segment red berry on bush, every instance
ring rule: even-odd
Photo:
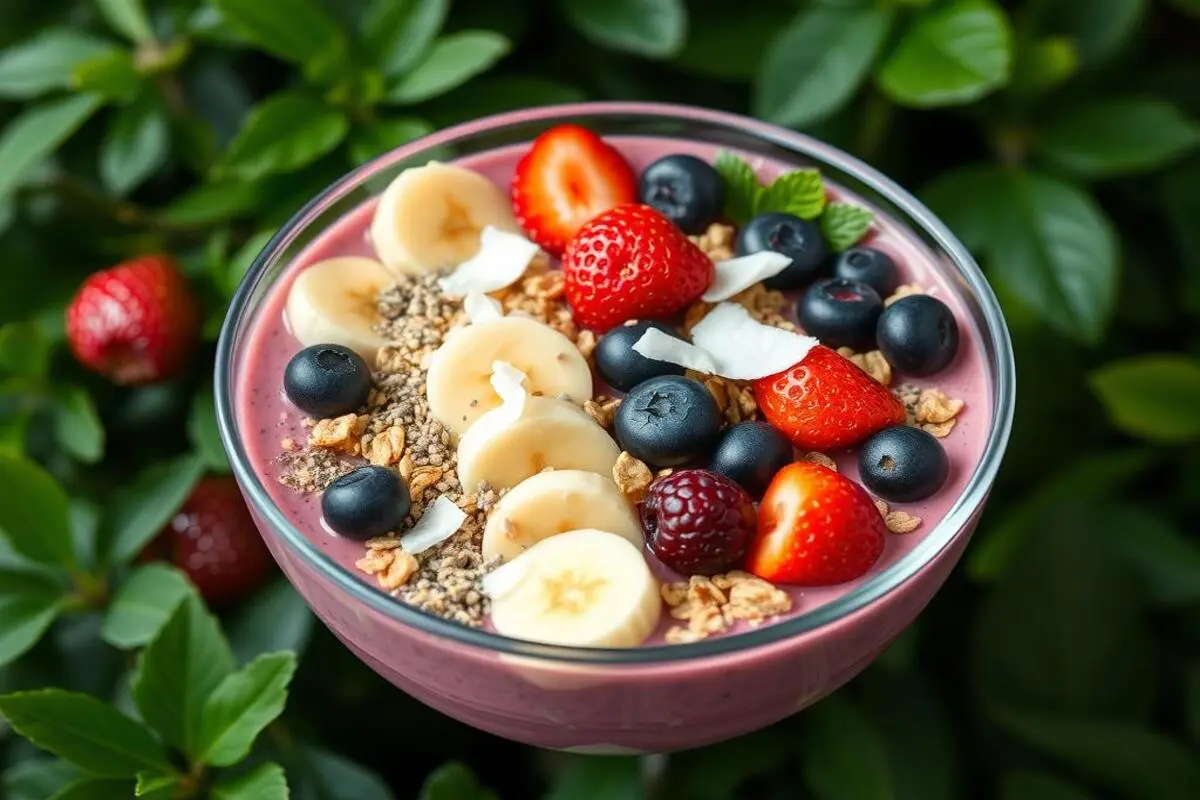
[[[731,568],[740,560],[756,526],[756,514],[752,499],[740,486],[725,476],[705,470],[694,469],[676,472],[653,483],[641,508],[641,519],[646,538],[654,554],[667,566],[684,575],[713,575]]]

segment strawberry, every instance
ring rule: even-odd
[[[127,385],[157,382],[171,376],[182,367],[198,338],[199,315],[196,303],[186,280],[169,257],[160,255],[145,255],[93,274],[81,286],[66,310],[66,332],[71,351],[83,365],[119,384]]]
[[[850,446],[891,425],[903,423],[906,418],[904,407],[897,397],[850,361],[827,347],[818,344],[800,362],[786,371],[754,381],[755,399],[767,421],[786,435],[798,449],[826,451]]]
[[[631,204],[609,210],[584,225],[568,244],[563,260],[565,292],[577,321],[600,333],[631,319],[662,319],[678,313],[702,295],[714,278],[714,263],[661,213],[648,206]]]
[[[560,257],[567,242],[584,224],[600,213],[621,204],[635,202],[638,195],[637,178],[633,170],[620,153],[594,133],[578,125],[562,124],[549,129],[535,139],[530,149],[517,164],[511,187],[511,196],[516,219],[532,240],[553,256]]]
[[[199,483],[168,525],[143,551],[141,560],[159,559],[170,562],[187,575],[207,602],[217,605],[241,600],[263,583],[271,570],[272,559],[247,508],[238,486],[232,478],[223,476],[205,476]]]
[[[825,586],[853,580],[865,574],[878,559],[885,546],[886,528],[883,518],[865,491],[852,481],[827,467],[807,462],[793,462],[776,474],[760,503],[756,533],[748,548],[745,564],[748,571],[773,583]]]

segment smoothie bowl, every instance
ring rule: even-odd
[[[732,115],[678,106],[587,103],[512,113],[451,128],[385,154],[324,191],[279,232],[246,275],[222,332],[216,367],[218,417],[233,468],[272,554],[320,619],[365,663],[410,695],[470,725],[528,744],[587,752],[658,752],[700,746],[766,726],[820,699],[866,667],[920,613],[962,554],[998,469],[1011,424],[1014,373],[1010,342],[994,296],[963,246],[907,192],[860,162],[809,137]]]

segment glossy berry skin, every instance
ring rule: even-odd
[[[673,154],[659,159],[647,167],[640,177],[639,194],[641,202],[658,210],[687,234],[701,234],[721,213],[724,202],[724,182],[718,173],[706,162],[691,155]]]
[[[708,457],[719,436],[722,416],[713,396],[700,382],[680,376],[663,376],[640,383],[629,392],[618,407],[614,420],[615,436],[621,448],[642,461],[657,468],[675,467],[696,463]]]
[[[897,425],[878,432],[864,442],[859,454],[860,477],[864,485],[872,492],[885,500],[893,502],[913,502],[929,497],[941,488],[949,474],[949,459],[940,442],[926,431],[907,425]]]
[[[394,531],[399,527],[410,509],[411,501],[408,489],[396,471],[381,466],[362,466],[330,483],[323,493],[321,499],[322,514],[328,527],[340,535],[355,540],[365,540]]]
[[[725,476],[704,470],[683,470],[656,481],[651,487],[640,509],[643,530],[650,549],[662,563],[684,576],[718,574],[737,564],[756,528],[756,512],[751,498],[734,482]]]
[[[714,472],[727,476],[743,487],[752,497],[761,497],[775,474],[794,459],[794,448],[786,437],[768,423],[757,421],[748,421],[736,424],[724,432],[713,453],[709,468]]]
[[[666,375],[684,375],[684,367],[667,362],[645,358],[632,349],[645,332],[652,327],[677,338],[677,333],[661,323],[647,321],[617,326],[601,337],[597,343],[594,354],[596,368],[602,378],[613,388],[626,393],[638,384],[655,377]]]
[[[351,349],[335,344],[312,345],[300,351],[289,361],[284,373],[284,390],[290,401],[300,409],[317,418],[337,417],[352,412],[365,405],[372,383],[370,369],[363,358]]]
[[[823,345],[818,345],[799,363],[786,371],[754,381],[755,399],[766,420],[785,435],[797,448],[824,452],[851,446],[883,428],[906,421],[904,407],[898,398],[847,359]]]
[[[872,287],[864,283],[838,278],[826,278],[816,282],[801,296],[797,306],[798,319],[805,332],[832,348],[848,347],[860,353],[875,349],[876,326],[883,309],[882,299]]]
[[[939,372],[952,362],[958,350],[959,334],[957,323],[951,310],[938,299],[925,295],[910,295],[893,302],[879,318],[876,335],[879,350],[893,367],[901,372],[915,376],[927,376]]]
[[[66,309],[66,333],[70,349],[81,364],[120,385],[133,385],[159,382],[180,372],[199,337],[199,312],[190,287],[169,256],[146,255],[93,274],[82,285]]]
[[[656,210],[644,205],[625,205],[605,212],[584,225],[568,244],[563,260],[565,292],[576,321],[599,332],[604,332],[629,319],[651,319],[672,317],[700,297],[714,279],[713,262],[669,220]]]
[[[833,272],[835,277],[861,282],[871,286],[883,298],[890,296],[899,286],[899,272],[893,259],[885,252],[866,246],[857,246],[840,253],[835,262]]]
[[[827,247],[817,224],[783,212],[768,212],[755,216],[739,231],[735,244],[736,256],[744,256],[767,249],[787,255],[793,262],[777,275],[762,282],[768,289],[793,290],[807,285],[820,276],[827,260]]]
[[[836,585],[861,577],[876,563],[883,551],[886,539],[886,528],[883,518],[865,491],[851,480],[823,466],[807,462],[794,462],[778,472],[760,503],[757,530],[747,550],[745,568],[750,572],[773,583],[812,586]]]

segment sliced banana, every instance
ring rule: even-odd
[[[463,167],[431,161],[423,166],[406,169],[395,178],[381,196],[371,223],[370,233],[377,256],[387,268],[397,274],[419,274],[453,267],[474,256],[481,246],[480,233],[487,224],[506,232],[519,232],[508,197],[483,175]]]
[[[587,362],[574,344],[557,330],[530,318],[513,316],[484,321],[454,330],[431,358],[426,382],[429,411],[456,435],[462,435],[481,415],[501,404],[490,381],[495,361],[507,362],[526,375],[525,387],[528,392],[553,397],[564,395],[580,405],[592,397],[592,374]]]
[[[625,538],[639,548],[643,546],[643,536],[640,522],[634,508],[610,478],[592,472],[570,469],[557,469],[536,474],[520,482],[501,498],[490,515],[482,537],[482,552],[485,558],[499,557],[501,561],[508,561],[543,539],[571,530],[583,528],[594,528],[612,532]]]
[[[459,479],[466,491],[473,491],[485,480],[495,490],[509,489],[546,468],[580,470],[610,476],[620,452],[618,446],[605,430],[580,408],[567,401],[548,397],[529,396],[525,401],[519,417],[512,419],[506,407],[495,408],[479,417],[461,438],[457,452]]]
[[[515,570],[516,576],[492,599],[491,620],[498,633],[515,638],[560,645],[588,647],[633,647],[642,643],[656,628],[662,611],[659,586],[644,559],[641,550],[619,534],[595,529],[583,529],[566,532],[541,540],[500,570]]]
[[[376,260],[360,257],[337,257],[314,263],[299,274],[290,288],[284,311],[285,320],[293,335],[305,346],[320,344],[340,344],[355,350],[370,364],[374,364],[376,351],[389,341],[372,329],[380,321],[377,309],[377,295],[394,283],[394,277]]]

